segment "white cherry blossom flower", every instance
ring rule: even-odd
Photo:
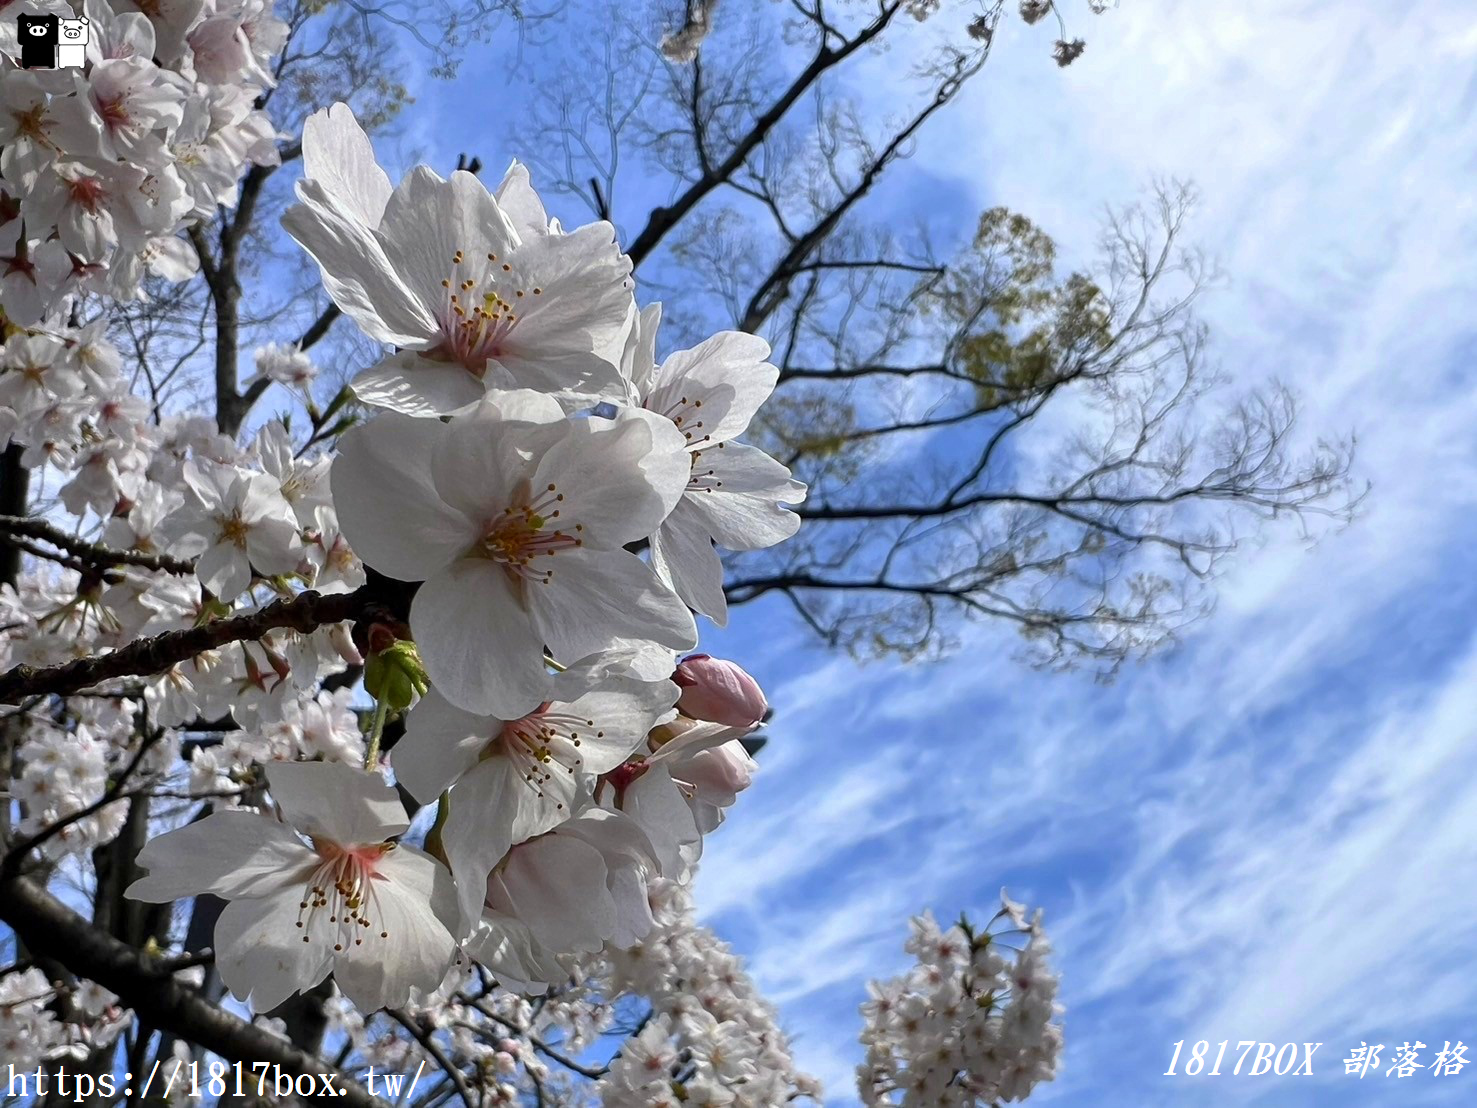
[[[257,374],[245,384],[265,379],[302,390],[306,395],[317,375],[317,368],[308,355],[293,344],[282,344],[270,343],[256,349],[254,356]]]
[[[63,293],[71,278],[71,264],[64,247],[56,240],[35,241],[22,233],[23,220],[15,218],[0,224],[0,300],[4,303],[6,317],[19,326],[30,326],[40,321]]]
[[[335,301],[371,337],[402,349],[352,381],[355,392],[364,402],[420,415],[446,414],[475,403],[488,387],[529,387],[566,397],[571,411],[625,393],[616,361],[631,301],[630,262],[615,245],[613,227],[602,221],[565,234],[520,234],[512,218],[474,175],[458,171],[447,181],[424,166],[415,168],[392,193],[362,130],[344,105],[311,116],[304,128],[304,178],[297,188],[300,202],[284,215],[284,226],[320,264],[326,288]],[[519,222],[527,220],[527,204],[520,203]]]
[[[686,457],[670,425],[633,411],[614,418],[565,418],[551,398],[523,390],[494,394],[475,412],[446,424],[390,413],[344,435],[330,480],[342,531],[364,563],[395,579],[424,582],[416,594],[409,619],[432,682],[449,701],[469,711],[516,720],[550,697],[544,647],[557,659],[576,660],[635,639],[683,650],[697,638],[690,613],[647,565],[623,546],[654,531],[681,492]]]
[[[658,871],[652,846],[638,826],[621,813],[592,808],[547,833],[513,847],[488,878],[483,922],[467,943],[467,952],[528,993],[539,991],[568,974],[557,958],[565,954],[600,951],[607,943],[628,947],[641,939],[653,925],[646,880]]]
[[[510,720],[462,711],[433,689],[410,713],[393,758],[397,779],[418,799],[428,804],[450,786],[451,810],[441,835],[469,922],[476,919],[489,873],[512,845],[554,828],[581,808],[595,776],[615,768],[645,741],[648,731],[670,713],[678,691],[672,681],[646,681],[626,670],[620,655],[596,655],[553,677],[548,700],[526,716]]]
[[[659,367],[651,364],[660,309],[653,305],[632,322],[625,358],[635,402],[670,420],[683,434],[690,460],[689,481],[681,501],[651,540],[653,565],[691,607],[723,626],[728,622],[722,565],[714,544],[740,552],[778,544],[799,529],[800,517],[783,506],[803,501],[806,487],[791,478],[789,470],[759,449],[736,441],[775,386],[778,370],[767,362],[769,345],[758,337],[738,332],[721,332],[692,349],[673,353]]]
[[[160,531],[171,539],[170,550],[182,557],[197,556],[196,572],[202,583],[222,600],[232,600],[249,586],[254,572],[270,576],[292,572],[298,566],[302,549],[293,512],[270,477],[193,458],[184,467],[183,477],[193,497],[160,525]]]
[[[231,992],[261,1013],[333,974],[340,989],[364,1012],[405,1004],[414,989],[434,990],[454,956],[455,896],[449,872],[426,853],[393,840],[409,827],[397,795],[379,775],[334,762],[275,763],[266,767],[267,783],[284,822],[246,811],[223,811],[147,842],[137,861],[148,873],[128,887],[130,898],[158,903],[209,893],[232,901],[220,915],[215,934],[216,965]]]

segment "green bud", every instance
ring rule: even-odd
[[[411,640],[398,640],[387,648],[371,655],[365,663],[364,684],[367,692],[391,710],[401,711],[409,707],[416,696],[425,694],[429,687],[428,677]]]

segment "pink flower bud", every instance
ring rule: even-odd
[[[714,748],[701,751],[694,755],[682,769],[682,778],[694,788],[696,795],[702,800],[725,807],[732,804],[738,794],[749,787],[756,764],[739,741],[734,740]]]
[[[696,653],[683,660],[677,667],[672,679],[682,690],[677,703],[679,710],[692,718],[736,727],[751,727],[760,721],[769,707],[760,687],[753,677],[734,662]]]

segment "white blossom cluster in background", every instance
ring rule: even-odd
[[[269,0],[141,5],[92,0],[73,5],[60,0],[34,0],[8,6],[0,26],[0,53],[18,56],[16,12],[86,18],[89,26],[86,67],[20,70],[6,64],[0,71],[0,296],[9,321],[28,328],[48,318],[69,294],[91,293],[118,298],[134,298],[146,271],[179,281],[195,270],[196,257],[176,233],[187,220],[210,217],[218,204],[233,206],[243,164],[274,165],[279,159],[275,134],[265,114],[253,105],[258,92],[272,84],[270,65],[287,36],[288,26],[273,15]]]
[[[0,976],[0,1049],[15,1072],[35,1068],[38,1064],[59,1059],[81,1060],[93,1050],[111,1045],[128,1025],[127,1013],[118,1008],[116,996],[92,982],[83,982],[68,990],[58,990],[41,970],[33,967]],[[65,1021],[58,1018],[54,1008],[63,992],[74,1017]]]
[[[865,1023],[861,1038],[869,1053],[858,1071],[858,1088],[867,1105],[903,1105],[919,1108],[986,1105],[1025,1099],[1039,1082],[1054,1078],[1063,1040],[1055,999],[1059,981],[1046,962],[1051,948],[1042,929],[1040,911],[1028,919],[1023,907],[1002,896],[1004,906],[984,929],[975,929],[967,919],[943,931],[929,913],[914,919],[905,949],[919,961],[904,976],[869,984],[870,1000],[861,1008]]]
[[[256,380],[284,385],[312,427],[272,418],[235,440],[200,412],[162,410],[107,337],[109,302],[138,296],[145,272],[183,281],[197,261],[181,230],[231,204],[247,165],[276,165],[278,136],[255,104],[288,32],[265,0],[149,4],[28,0],[20,9],[90,20],[87,66],[26,72],[0,60],[0,447],[15,446],[29,480],[30,515],[0,519],[1,537],[27,555],[17,583],[0,586],[0,666],[57,667],[284,604],[303,604],[302,618],[198,651],[160,671],[95,681],[79,695],[36,696],[7,716],[6,801],[21,860],[70,877],[123,830],[131,796],[149,795],[153,822],[127,896],[161,905],[209,894],[227,901],[213,930],[213,972],[257,1018],[333,976],[332,1025],[360,1061],[404,1070],[439,1047],[498,1104],[561,1089],[611,1105],[776,1105],[820,1092],[795,1066],[776,1015],[727,946],[695,921],[688,889],[707,836],[723,822],[757,768],[743,743],[769,712],[763,691],[737,663],[698,653],[698,616],[727,623],[721,552],[766,549],[795,534],[805,490],[779,462],[741,440],[778,380],[763,339],[731,330],[658,358],[660,304],[637,308],[631,264],[605,221],[570,229],[553,220],[518,162],[492,191],[466,171],[444,178],[421,165],[393,186],[350,108],[340,103],[309,117],[302,136],[303,177],[282,225],[319,265],[327,296],[381,351],[322,412],[315,403],[316,364],[297,346],[271,343],[255,351]],[[1007,908],[1027,944],[1009,958],[1008,936],[914,925],[920,968],[868,1006],[869,1103],[947,1104],[1018,1098],[1052,1074],[1059,1042],[1040,927]],[[19,1067],[106,1046],[131,1019],[115,997],[86,982],[66,989],[20,963],[0,973],[0,1050]],[[566,1065],[617,1033],[626,1035],[607,1066]],[[0,53],[15,55],[14,18],[0,20]],[[326,598],[357,604],[323,620],[310,614]],[[358,424],[335,439],[329,420],[347,410]]]
[[[612,995],[628,993],[645,997],[652,1005],[647,1024],[626,1042],[599,1086],[602,1104],[623,1108],[673,1108],[682,1103],[732,1105],[736,1108],[757,1108],[788,1103],[800,1095],[819,1099],[820,1087],[814,1079],[797,1072],[775,1008],[759,994],[738,957],[712,931],[695,923],[689,890],[671,882],[653,889],[656,926],[640,944],[626,949],[614,948],[588,969],[592,979],[606,981]]]

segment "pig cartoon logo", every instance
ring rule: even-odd
[[[18,18],[18,35],[21,51],[21,64],[23,68],[55,68],[57,49],[60,37],[59,18],[55,15],[39,16],[20,14]]]
[[[60,35],[57,53],[57,66],[63,68],[80,68],[84,66],[86,58],[86,47],[89,40],[89,28],[88,19],[84,18],[60,18]]]

